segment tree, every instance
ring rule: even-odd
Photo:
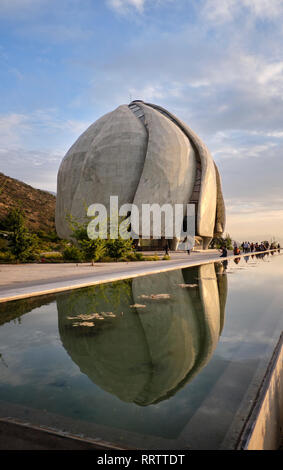
[[[91,261],[93,265],[93,263],[99,261],[104,255],[106,251],[106,245],[105,240],[100,238],[97,238],[92,240],[88,239],[89,240],[82,239],[84,240],[79,240],[79,245],[84,255],[84,259],[87,261]]]
[[[87,229],[87,222],[83,223],[78,222],[75,218],[70,215],[67,218],[70,227],[72,231],[72,237],[75,239],[78,246],[81,251],[83,259],[86,261],[91,261],[92,264],[100,259],[104,256],[106,249],[106,240],[99,238],[93,240],[88,238]]]
[[[67,214],[66,219],[72,232],[72,238],[76,240],[78,242],[82,240],[89,240],[89,238],[87,232],[87,227],[88,223],[87,222],[81,223],[76,220],[72,215],[68,215]]]
[[[11,209],[6,218],[5,223],[6,228],[9,230],[8,240],[11,248],[11,252],[15,255],[16,259],[20,261],[26,261],[32,258],[34,250],[36,249],[38,242],[38,237],[34,234],[29,233],[29,232],[25,226],[25,217],[23,212],[21,208],[17,207],[12,209]]]
[[[233,248],[232,242],[232,238],[231,238],[230,234],[226,233],[225,241],[225,245],[228,250],[232,250]]]
[[[133,251],[133,240],[131,239],[124,239],[119,235],[117,239],[108,239],[106,245],[107,249],[107,253],[110,257],[115,259],[117,260],[126,256]]]
[[[25,221],[25,217],[23,212],[21,208],[19,207],[15,207],[11,209],[10,210],[5,219],[3,223],[5,227],[5,229],[12,232],[18,229],[19,227],[24,226]]]
[[[78,222],[73,216],[66,216],[72,231],[72,238],[76,240],[76,242],[83,254],[84,259],[93,263],[98,261],[106,255],[116,260],[125,257],[133,251],[133,239],[125,239],[119,235],[116,239],[111,239],[109,238],[105,239],[98,237],[94,239],[89,239],[87,232],[87,228],[88,222],[82,223]]]
[[[216,237],[211,240],[210,244],[210,248],[214,248],[219,249],[224,246],[229,250],[232,250],[233,248],[232,243],[232,239],[230,235],[228,234],[226,234],[225,238],[223,237]]]

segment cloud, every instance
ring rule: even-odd
[[[242,5],[249,10],[253,14],[257,17],[263,19],[276,19],[282,13],[283,9],[282,0],[238,0],[237,3],[238,7]]]
[[[209,21],[218,22],[224,22],[229,21],[233,18],[233,14],[237,6],[238,0],[206,0],[204,4],[202,13]]]
[[[57,109],[46,109],[44,110],[37,110],[29,114],[9,114],[0,116],[0,149],[1,171],[7,175],[23,181],[35,187],[52,191],[56,191],[57,178],[56,177],[61,160],[68,149],[80,135],[89,126],[90,122],[78,121],[71,119],[65,119],[58,115]]]
[[[134,8],[140,13],[142,12],[144,8],[145,0],[107,0],[107,4],[113,9],[119,13],[124,13],[128,11],[129,7],[133,7]]]
[[[222,176],[222,182],[227,214],[227,225],[226,230],[232,234],[235,238],[239,237],[247,239],[270,239],[273,235],[282,242],[283,238],[283,198],[282,185],[283,163],[282,159],[283,147],[283,139],[261,135],[251,135],[245,138],[241,137],[243,144],[239,143],[237,139],[227,135],[224,140],[223,148],[219,142],[220,152],[212,152]],[[229,145],[224,149],[228,141]]]
[[[216,24],[222,24],[228,22],[232,22],[248,14],[252,18],[255,20],[259,19],[268,20],[276,20],[283,10],[282,0],[201,0],[197,6],[197,8],[193,0],[189,6],[187,0],[178,0],[179,8],[181,3],[185,8],[196,9],[200,11],[202,16],[207,20]],[[154,7],[158,7],[162,6],[166,3],[172,2],[174,8],[178,8],[176,4],[174,6],[174,0],[106,0],[106,4],[113,10],[121,14],[127,13],[130,9],[134,9],[137,13],[143,13],[146,6]]]
[[[150,7],[159,7],[164,5],[165,3],[174,2],[174,0],[106,0],[106,3],[110,8],[118,13],[123,15],[127,13],[131,10],[133,10],[138,13],[142,14],[147,6]]]
[[[36,188],[56,192],[57,188],[57,180],[56,176],[65,152],[58,150],[49,151],[29,150],[14,146],[13,148],[0,148],[1,170],[6,175],[20,180]]]
[[[90,97],[95,106],[99,104],[111,109],[111,106],[130,101],[130,97],[159,102],[173,111],[205,135],[229,129],[277,132],[281,132],[283,125],[283,61],[276,55],[254,54],[235,39],[232,43],[223,39],[223,44],[216,41],[207,42],[207,33],[194,29],[183,29],[178,32],[162,34],[136,40],[122,51],[104,62],[100,68],[94,63],[95,77]],[[90,61],[89,68],[93,66]]]
[[[202,8],[202,14],[207,20],[218,24],[235,21],[236,20],[243,15],[248,14],[251,19],[273,20],[278,18],[278,15],[282,15],[283,9],[282,0],[204,0]]]
[[[52,144],[52,140],[61,139],[62,144],[79,136],[90,124],[89,122],[65,118],[59,115],[56,109],[40,109],[28,114],[22,114],[12,113],[4,115],[0,115],[0,148],[19,148],[20,145],[24,148],[30,145],[34,145],[37,141],[42,149],[42,143],[48,136],[49,140],[49,145]]]
[[[20,142],[22,137],[25,133],[30,131],[30,127],[27,116],[23,114],[11,113],[12,114],[4,115],[0,116],[0,141],[2,145],[7,146],[18,145]]]

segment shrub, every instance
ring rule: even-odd
[[[28,258],[27,257],[27,261],[32,262],[38,262],[40,259],[40,254],[35,252],[31,252]]]
[[[8,246],[9,244],[7,239],[1,238],[0,239],[0,250],[2,251],[6,251],[8,250]]]
[[[85,260],[87,261],[96,262],[109,257],[116,260],[125,259],[132,253],[133,245],[133,240],[123,238],[119,235],[117,239],[109,239],[99,238],[89,239],[87,230],[88,222],[81,223],[69,214],[66,218],[72,232],[72,236],[75,240],[81,251]],[[105,220],[104,224],[108,224],[108,220]]]
[[[131,252],[133,253],[130,253],[126,256],[120,258],[115,261],[118,261],[124,262],[135,261],[144,261],[144,259],[145,259],[141,253]],[[105,262],[105,263],[109,262],[113,262],[114,260],[112,257],[108,256],[104,256],[98,260],[100,261],[98,262]]]
[[[59,252],[54,252],[56,251],[52,252],[40,253],[40,256],[46,258],[44,259],[61,260],[63,259],[63,254]]]
[[[140,253],[135,252],[131,252],[125,257],[127,260],[128,261],[142,261],[144,258],[142,254]]]
[[[0,262],[14,262],[16,259],[14,255],[9,251],[0,251]]]
[[[79,240],[78,243],[83,253],[83,256],[86,262],[87,261],[96,262],[100,260],[104,255],[106,251],[106,244],[104,239],[96,238],[98,239],[90,240]]]
[[[160,260],[159,256],[158,255],[155,255],[151,256],[147,256],[143,259],[146,261],[156,261]]]
[[[109,262],[113,262],[113,259],[109,256],[104,256],[100,258],[99,261],[100,262],[104,263],[105,261],[105,263]]]
[[[144,259],[145,259],[143,254],[140,252],[135,252],[136,260],[139,261],[144,261]]]
[[[78,222],[75,218],[68,214],[67,219],[69,226],[72,231],[72,235],[78,245],[83,258],[86,261],[96,262],[100,260],[105,255],[106,249],[106,240],[99,238],[89,239],[87,232],[87,223],[82,223]]]
[[[63,256],[64,260],[68,261],[81,262],[83,258],[83,255],[81,251],[78,247],[72,245],[65,248],[63,252]]]
[[[47,232],[43,231],[44,230],[39,230],[37,233],[37,235],[41,240],[49,242],[53,242],[54,243],[59,241],[60,240],[56,232],[51,231]]]
[[[106,243],[107,255],[117,260],[117,259],[124,258],[128,257],[132,252],[132,248],[133,242],[131,239],[124,239],[119,236],[117,239],[108,239]]]
[[[171,259],[169,255],[164,255],[162,259],[163,260],[170,260]]]

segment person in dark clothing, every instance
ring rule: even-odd
[[[165,253],[167,256],[169,253],[169,245],[167,240],[164,247]]]
[[[228,254],[227,249],[224,245],[221,249],[222,255],[221,253],[220,257],[227,257],[227,252]]]

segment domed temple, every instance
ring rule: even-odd
[[[102,204],[109,210],[109,196],[118,196],[120,206],[127,204],[135,204],[139,209],[144,204],[172,204],[195,204],[195,246],[207,249],[212,237],[219,236],[225,231],[225,209],[219,172],[206,146],[196,134],[182,121],[160,106],[137,100],[127,105],[122,105],[113,111],[103,116],[95,122],[80,136],[67,153],[62,162],[58,174],[56,212],[56,227],[58,235],[69,239],[71,232],[65,217],[70,214],[79,221],[86,217],[86,207],[97,203]],[[141,233],[139,243],[143,248],[158,249],[164,245],[164,238],[144,240]],[[168,240],[170,249],[176,249],[183,240],[175,239]]]

